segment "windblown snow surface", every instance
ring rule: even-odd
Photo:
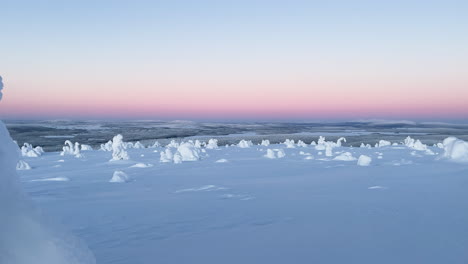
[[[58,152],[47,152],[38,157],[22,156],[32,169],[19,171],[23,188],[43,211],[63,224],[84,240],[95,256],[97,263],[107,264],[198,263],[208,264],[231,263],[361,263],[438,263],[468,263],[468,164],[465,159],[466,143],[456,139],[450,139],[435,146],[427,146],[413,139],[357,148],[345,147],[339,142],[330,142],[321,137],[319,141],[310,145],[288,141],[282,144],[254,145],[246,140],[229,146],[215,146],[214,142],[172,142],[167,146],[133,147],[119,138],[100,150],[89,150],[79,155],[62,155]],[[125,159],[116,159],[116,151],[125,154]],[[33,243],[27,239],[22,243]]]

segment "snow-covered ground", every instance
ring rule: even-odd
[[[57,152],[46,152],[39,155],[27,155],[34,147],[27,145],[23,163],[18,167],[22,185],[37,206],[52,218],[58,220],[86,243],[100,264],[181,263],[341,263],[468,263],[468,185],[467,142],[450,139],[430,148],[415,140],[407,140],[398,144],[383,142],[378,147],[366,145],[360,148],[343,147],[340,142],[320,141],[311,145],[289,141],[285,144],[255,145],[247,141],[231,146],[217,146],[217,142],[173,142],[167,147],[140,148],[119,139],[102,146],[102,150],[81,150],[76,156],[76,144],[68,144],[64,156]]]

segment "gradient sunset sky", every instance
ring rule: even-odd
[[[0,72],[5,84],[4,98],[0,105],[0,118],[55,118],[190,119],[307,120],[384,118],[389,119],[468,119],[468,1],[350,1],[243,1],[33,1],[0,1]]]

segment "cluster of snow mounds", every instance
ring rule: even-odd
[[[270,141],[268,140],[262,140],[262,141],[260,145],[265,146],[269,146],[270,145]]]
[[[342,142],[346,142],[346,139],[343,137],[340,138],[336,141],[338,142],[326,141],[325,138],[326,137],[320,136],[318,141],[319,142],[315,144],[315,149],[319,151],[321,151],[325,150],[325,154],[328,158],[329,157],[333,156],[333,149],[337,147],[341,147],[342,146]],[[316,142],[312,142],[312,144],[314,143]]]
[[[196,161],[200,160],[200,147],[197,147],[195,143],[191,141],[187,141],[189,142],[183,142],[179,144],[177,144],[178,146],[175,153],[173,153],[170,147],[166,148],[165,150],[160,152],[160,162],[166,163],[168,162],[172,162],[177,164],[186,161]]]
[[[123,183],[130,182],[131,180],[131,179],[125,172],[121,171],[118,170],[113,173],[113,177],[108,181],[111,183]]]
[[[30,170],[31,168],[31,166],[26,162],[22,160],[20,160],[17,164],[17,165],[16,169],[19,170]]]
[[[361,155],[358,160],[357,163],[358,166],[369,166],[372,161],[372,158],[368,156],[365,155]]]
[[[263,156],[270,159],[283,158],[286,156],[284,150],[280,149],[267,149],[267,153]]]
[[[0,122],[0,239],[0,263],[5,264],[26,264],[37,263],[60,264],[66,263],[75,264],[91,264],[96,263],[91,253],[75,239],[69,235],[63,232],[57,231],[54,225],[46,225],[36,209],[30,203],[25,194],[21,191],[16,170],[18,162],[18,147],[11,138],[3,122]],[[3,86],[1,76],[0,78],[0,99]]]
[[[123,140],[123,136],[120,134],[119,134],[115,136],[112,141],[112,159],[109,161],[128,160],[129,160],[129,156],[126,150],[126,144]]]
[[[77,142],[76,141],[74,145],[71,141],[67,140],[66,140],[64,144],[63,151],[59,154],[62,156],[68,155],[72,155],[76,157],[77,158],[82,158],[83,156],[81,153],[80,148],[80,144]]]
[[[23,147],[21,149],[21,153],[23,157],[37,157],[41,156],[44,152],[44,150],[40,147],[38,146],[34,148],[33,147],[32,145],[28,143],[24,143]]]
[[[360,148],[364,148],[371,149],[372,148],[370,144],[367,144],[361,143]]]
[[[345,152],[335,157],[334,160],[343,161],[353,161],[357,159],[349,152]]]
[[[210,139],[208,142],[208,144],[206,146],[207,149],[218,149],[218,140],[216,139]]]
[[[253,145],[252,141],[241,140],[238,144],[237,146],[240,148],[250,148],[252,145],[253,147]]]
[[[296,147],[295,142],[294,140],[286,139],[284,143],[282,144],[286,145],[286,148],[294,148]]]
[[[446,158],[450,159],[457,162],[468,162],[468,142],[458,139],[454,137],[447,137],[443,142],[444,148],[444,152],[443,156]]]
[[[138,149],[144,149],[145,147],[143,144],[138,141],[134,144],[133,143],[133,148]]]
[[[105,151],[114,152],[115,148],[114,149],[115,145],[114,143],[117,139],[119,146],[125,150],[130,149],[144,149],[145,147],[143,144],[138,141],[135,143],[129,142],[125,142],[123,141],[123,137],[120,133],[111,140],[104,144],[101,144],[100,149],[101,151]],[[155,144],[157,143],[157,147],[159,147],[159,143],[157,141]],[[155,147],[154,144],[153,147]]]

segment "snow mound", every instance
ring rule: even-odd
[[[237,146],[240,148],[249,148],[254,145],[253,144],[251,141],[241,140],[238,144]]]
[[[133,148],[138,149],[144,149],[145,147],[143,144],[138,141],[133,145]]]
[[[262,140],[262,141],[260,145],[265,146],[269,146],[270,145],[270,141],[268,140]]]
[[[125,149],[126,147],[124,142],[123,141],[123,136],[119,134],[115,136],[112,141],[112,159],[109,161],[128,160],[129,160],[129,156],[126,150]]]
[[[33,182],[50,182],[48,181],[53,182],[66,182],[70,181],[70,179],[66,177],[54,177],[52,178],[47,178],[31,180]]]
[[[356,160],[355,156],[354,158],[353,155],[349,152],[345,152],[335,157],[333,160],[344,161],[352,161]]]
[[[17,164],[16,169],[19,170],[31,170],[31,166],[26,162],[22,160],[20,160]]]
[[[81,147],[81,151],[91,151],[93,150],[92,146],[84,144],[82,144]]]
[[[368,156],[364,155],[361,155],[358,160],[357,163],[358,166],[369,166],[372,160],[372,158]]]
[[[297,146],[300,147],[307,147],[307,143],[306,145],[302,140],[300,140],[297,142]]]
[[[146,168],[153,167],[153,165],[152,164],[138,163],[136,164],[131,166],[131,168]]]
[[[208,142],[208,144],[206,146],[207,149],[218,149],[218,140],[216,139],[210,139]]]
[[[226,159],[220,159],[214,162],[218,163],[226,163],[229,161]]]
[[[173,154],[170,148],[166,148],[165,151],[161,151],[160,154],[160,162],[166,163],[168,162],[172,162],[173,158]]]
[[[131,181],[131,179],[125,172],[121,171],[117,170],[119,171],[115,171],[112,178],[111,178],[109,182],[112,183],[125,183]]]
[[[200,150],[195,147],[193,143],[189,142],[184,142],[180,144],[181,145],[177,148],[177,152],[176,154],[180,155],[181,161],[196,161],[200,159]]]
[[[32,145],[28,143],[24,143],[23,147],[21,149],[21,153],[23,157],[32,157],[32,158],[41,156],[44,152],[42,148],[40,147],[33,148],[33,146]]]
[[[444,149],[444,153],[443,155],[444,157],[457,162],[468,162],[468,142],[458,139],[454,137],[448,137],[443,141]]]
[[[272,159],[281,158],[285,157],[286,155],[284,151],[285,150],[279,149],[267,149],[267,153],[263,156],[266,158]]]
[[[294,140],[286,139],[284,143],[282,144],[286,145],[286,148],[294,148],[296,147],[295,142]]]
[[[391,146],[391,142],[390,141],[382,140],[381,140],[377,143],[376,143],[375,147],[378,148],[380,147]]]
[[[166,148],[178,148],[180,144],[175,141],[176,140],[171,140],[171,141],[167,146],[166,144]]]

